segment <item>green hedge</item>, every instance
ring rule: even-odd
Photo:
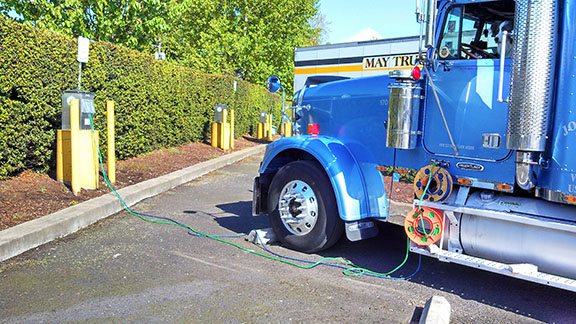
[[[230,76],[206,74],[166,62],[156,61],[149,55],[105,42],[93,42],[90,46],[90,61],[82,67],[82,89],[95,92],[96,113],[94,117],[95,128],[100,130],[100,143],[106,143],[105,100],[114,100],[116,117],[116,145],[117,157],[121,159],[149,152],[157,148],[173,146],[209,138],[215,103],[222,103],[235,108],[236,119],[235,136],[245,134],[258,123],[259,111],[274,108],[275,122],[280,120],[280,97],[268,93],[264,86],[257,86]],[[0,17],[0,180],[26,169],[34,169],[45,172],[55,167],[56,130],[61,127],[61,91],[77,88],[78,71],[76,39],[31,27]],[[238,81],[237,93],[233,91],[234,79]]]

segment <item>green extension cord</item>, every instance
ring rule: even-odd
[[[421,207],[423,199],[425,195],[429,188],[430,183],[432,182],[433,172],[432,172],[437,163],[435,161],[430,171],[430,173],[431,177],[430,177],[428,182],[422,195],[419,200],[418,211],[417,211],[424,235],[429,238],[433,236],[431,235],[434,234],[434,229],[431,229],[432,232],[430,234],[426,232],[426,231],[423,220],[423,211],[421,211]],[[439,168],[436,172],[440,171],[440,166]]]
[[[187,225],[178,223],[148,219],[132,211],[113,187],[110,183],[106,172],[103,165],[101,152],[96,142],[95,144],[97,150],[101,168],[106,184],[121,202],[125,210],[132,215],[137,217],[144,221],[157,224],[174,225],[185,228],[196,234],[234,247],[243,251],[269,259],[291,265],[301,269],[310,269],[325,263],[325,261],[334,261],[338,263],[343,264],[347,267],[343,272],[344,275],[353,277],[367,274],[379,277],[387,277],[402,267],[406,263],[408,258],[410,241],[407,238],[407,246],[405,258],[402,263],[392,270],[385,273],[381,273],[360,267],[348,261],[339,258],[325,257],[314,263],[309,265],[302,265],[283,259],[245,248],[232,242],[210,235],[198,231]],[[91,114],[88,114],[92,125],[93,123]],[[95,139],[94,130],[92,127],[93,138]]]

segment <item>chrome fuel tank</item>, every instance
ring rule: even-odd
[[[556,204],[535,199],[493,195],[483,195],[476,193],[470,196],[466,205],[468,212],[463,213],[460,222],[460,240],[465,254],[511,264],[526,263],[537,265],[540,271],[576,279],[576,212],[576,207]]]
[[[401,149],[415,149],[418,132],[418,123],[421,87],[419,87],[415,81],[406,80],[402,80],[389,85],[390,92],[388,116],[387,136],[386,147]]]

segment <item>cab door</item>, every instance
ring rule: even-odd
[[[428,80],[426,88],[426,107],[424,112],[423,141],[425,149],[434,154],[445,156],[455,156],[481,160],[500,160],[506,158],[510,152],[505,147],[505,139],[508,107],[506,103],[498,103],[497,98],[498,94],[500,55],[498,33],[509,15],[481,11],[482,7],[475,5],[458,5],[450,8],[445,17],[433,67],[429,71],[438,98],[433,94],[432,83]],[[508,97],[508,89],[510,74],[510,60],[506,58],[503,82],[504,86],[504,98]],[[457,155],[450,136],[457,150]]]

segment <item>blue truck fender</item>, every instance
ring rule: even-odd
[[[262,176],[275,174],[279,168],[288,163],[303,157],[315,160],[322,165],[331,182],[336,199],[340,216],[345,221],[350,222],[372,217],[388,217],[383,178],[374,166],[364,167],[359,163],[344,144],[336,138],[325,136],[294,136],[275,141],[267,146],[266,152],[259,171]],[[366,178],[366,172],[370,172],[370,179]]]

